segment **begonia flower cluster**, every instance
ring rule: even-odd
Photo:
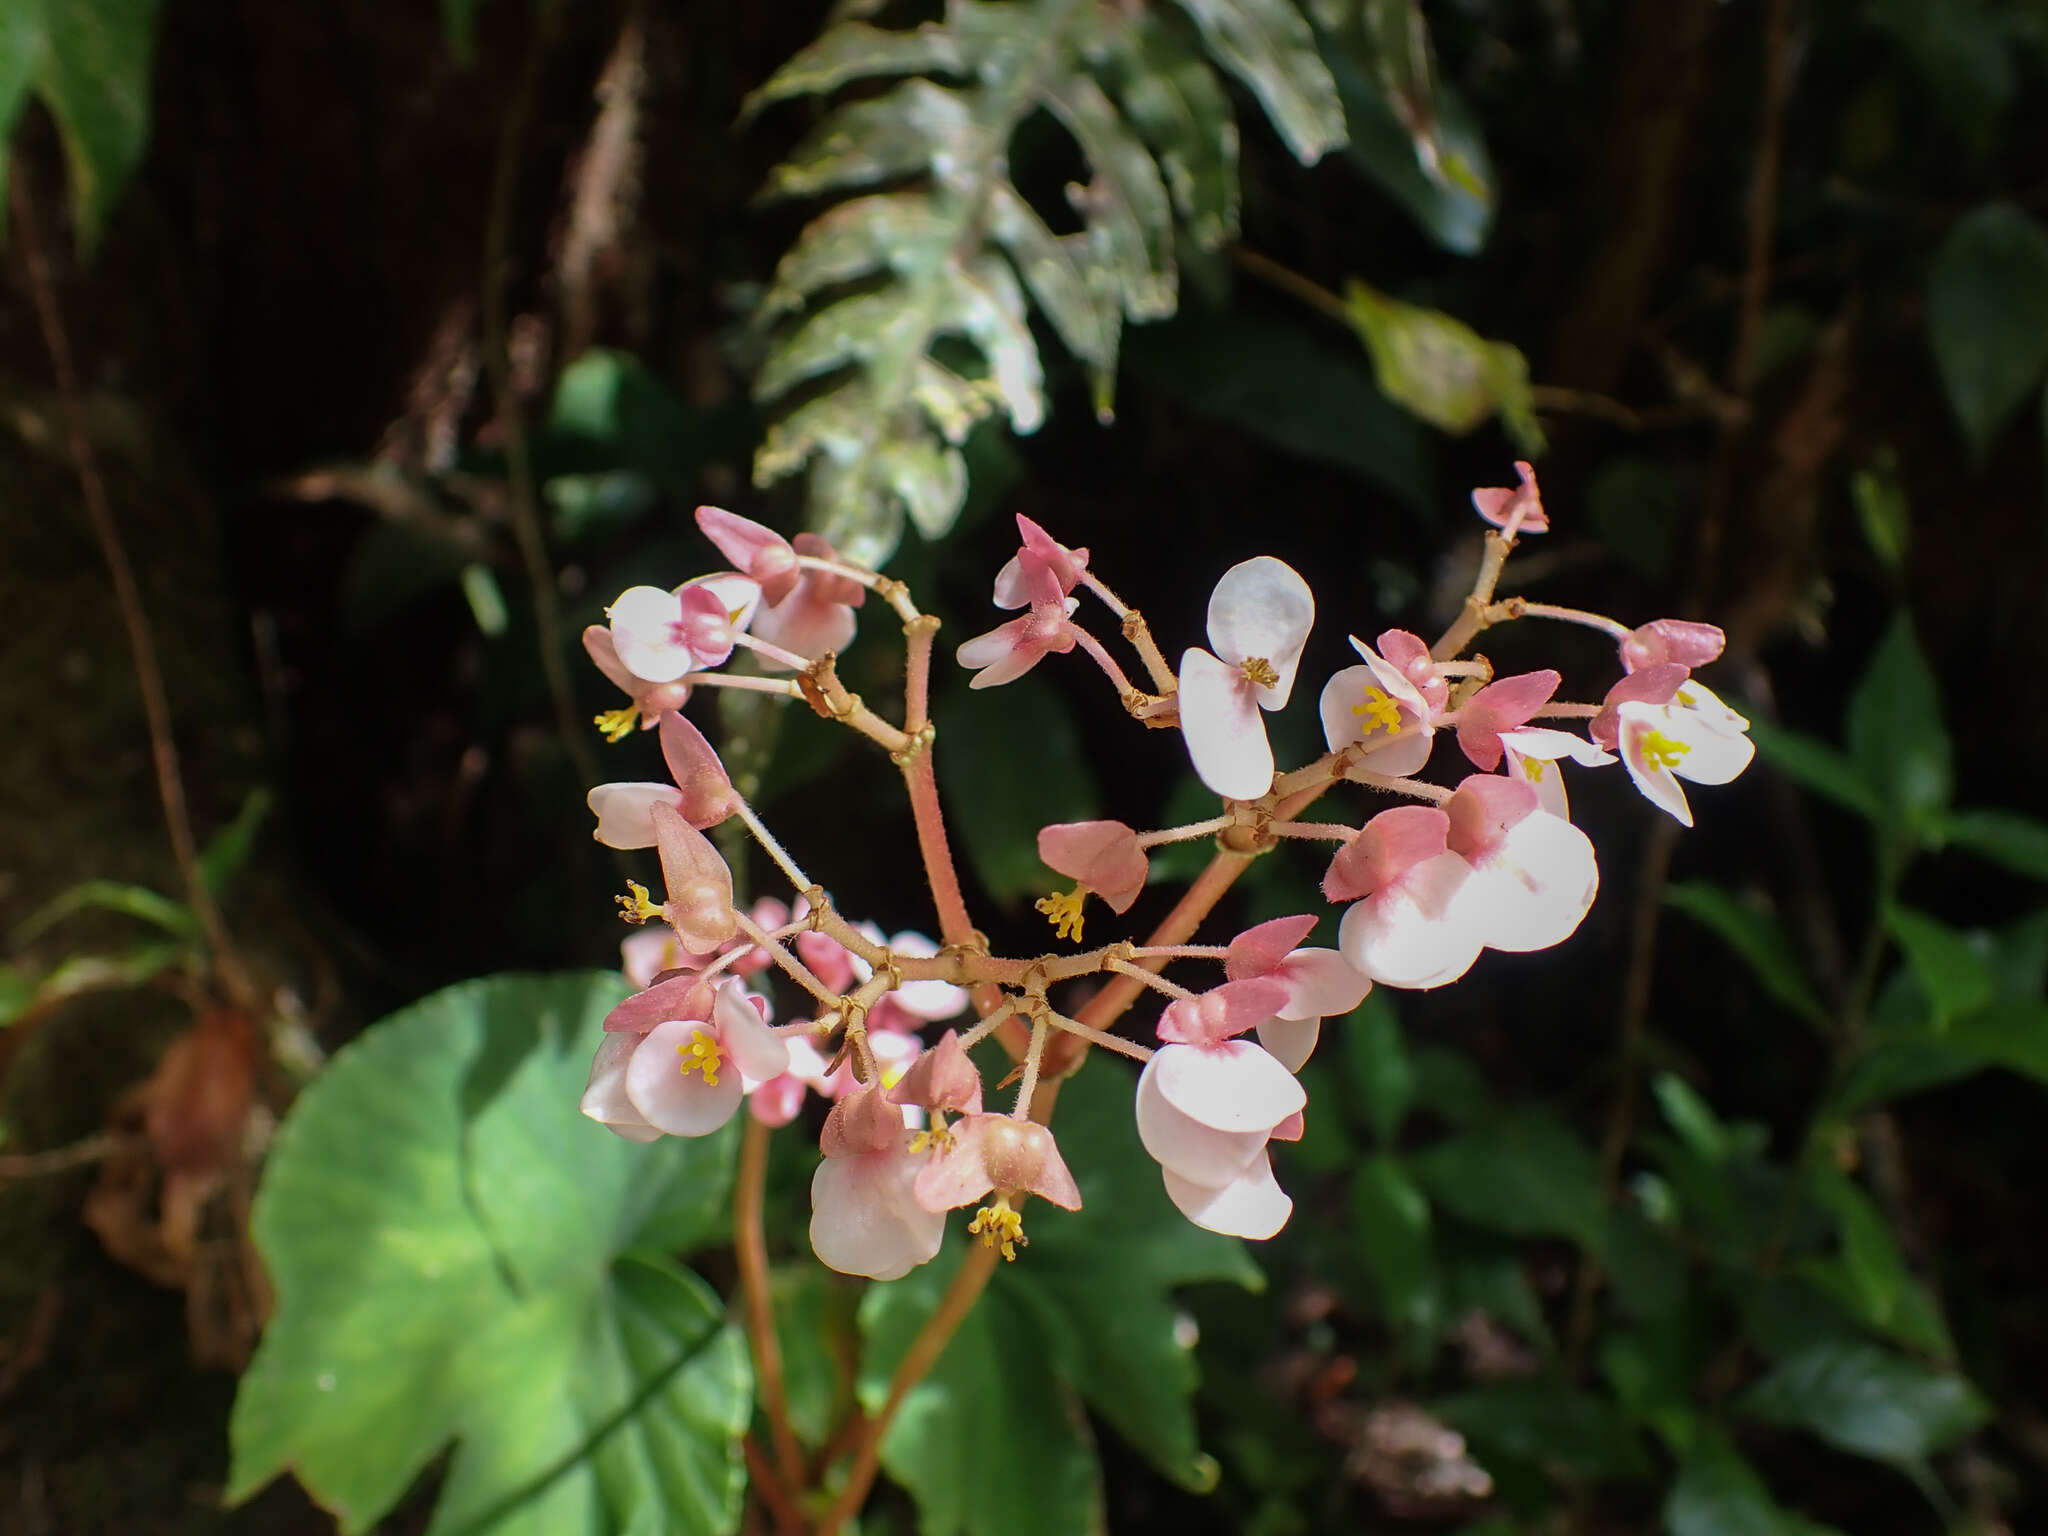
[[[1616,763],[1653,806],[1690,826],[1685,785],[1727,784],[1752,758],[1746,721],[1695,676],[1723,647],[1715,626],[1670,618],[1633,627],[1603,615],[1494,594],[1503,564],[1520,539],[1551,527],[1532,468],[1520,464],[1516,487],[1474,491],[1488,552],[1462,617],[1435,643],[1399,627],[1348,640],[1358,660],[1297,690],[1318,612],[1309,583],[1283,560],[1264,554],[1224,570],[1209,598],[1204,633],[1173,662],[1090,560],[1026,517],[990,595],[1011,616],[955,648],[974,688],[1000,687],[1057,655],[1099,667],[1137,727],[1177,729],[1191,770],[1219,801],[1215,818],[1150,832],[1107,819],[1055,823],[1038,832],[1039,859],[1067,882],[1039,902],[1059,947],[1035,956],[994,956],[962,909],[956,882],[933,881],[942,940],[849,919],[762,825],[685,709],[701,688],[740,687],[781,694],[873,736],[905,775],[927,870],[950,858],[928,758],[938,737],[923,715],[933,628],[900,584],[849,563],[813,534],[788,538],[727,510],[701,508],[697,522],[732,568],[623,592],[583,637],[594,663],[628,698],[596,722],[613,741],[653,729],[667,777],[597,785],[588,796],[599,842],[659,859],[660,896],[629,882],[624,968],[636,990],[611,1012],[581,1107],[629,1140],[711,1134],[746,1109],[760,1129],[806,1125],[818,1138],[811,1241],[822,1261],[847,1273],[894,1279],[937,1254],[952,1210],[972,1209],[966,1231],[1012,1259],[1023,1246],[1027,1202],[1078,1209],[1088,1170],[1070,1170],[1044,1114],[1045,1088],[1093,1048],[1138,1058],[1131,1099],[1135,1130],[1171,1202],[1199,1226],[1255,1240],[1279,1232],[1293,1208],[1275,1173],[1272,1143],[1299,1139],[1312,1109],[1300,1077],[1328,1021],[1352,1013],[1374,986],[1425,990],[1456,982],[1490,950],[1526,954],[1570,940],[1598,894],[1598,857],[1568,798]],[[1297,858],[1324,905],[1200,944],[1127,936],[1081,951],[1090,901],[1123,918],[1156,882],[1151,850],[1197,839],[1215,843],[1222,872],[1199,919],[1250,857]],[[1485,627],[1530,618],[1590,626],[1615,643],[1615,670],[1578,703],[1556,669],[1500,675],[1466,648]],[[877,716],[836,681],[870,595],[894,609],[911,650],[902,726]],[[1326,751],[1311,763],[1279,769],[1264,721],[1311,689]],[[789,888],[751,901],[708,832],[740,822]],[[1098,628],[1130,644],[1143,686],[1115,659]]]

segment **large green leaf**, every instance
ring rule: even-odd
[[[1189,1398],[1195,1383],[1194,1356],[1177,1319],[1173,1288],[1207,1280],[1257,1288],[1263,1281],[1240,1244],[1194,1228],[1167,1200],[1157,1169],[1137,1141],[1132,1110],[1133,1077],[1121,1063],[1097,1059],[1064,1086],[1053,1123],[1085,1202],[1075,1214],[1036,1204],[1026,1212],[1029,1247],[1001,1270],[925,1381],[911,1391],[883,1443],[883,1467],[918,1498],[923,1536],[1028,1536],[1104,1529],[1099,1476],[1082,1401],[1167,1475],[1188,1488],[1206,1489],[1216,1480],[1215,1464],[1200,1452]],[[963,1245],[954,1244],[934,1263],[899,1281],[871,1287],[860,1317],[868,1341],[861,1367],[860,1395],[871,1410],[885,1397],[891,1373],[946,1286]],[[993,1495],[988,1482],[988,1447],[999,1446],[1030,1474],[1028,1489]]]
[[[1666,888],[1665,902],[1710,927],[1745,962],[1767,994],[1811,1023],[1825,1025],[1827,1014],[1804,974],[1804,969],[1781,920],[1774,913],[1708,881],[1678,882]]]
[[[1829,1536],[1829,1531],[1780,1506],[1756,1472],[1721,1431],[1709,1429],[1698,1434],[1686,1448],[1663,1512],[1668,1536]]]
[[[1892,622],[1850,698],[1846,724],[1848,755],[1860,779],[1878,789],[1886,807],[1912,834],[1931,834],[1935,820],[1948,806],[1952,779],[1952,745],[1942,717],[1938,684],[1915,637],[1910,619],[1903,611]]]
[[[2048,234],[2032,216],[2009,204],[1993,203],[1979,208],[1955,224],[1936,256],[1929,278],[1927,317],[1941,379],[1974,458],[1981,466],[1997,436],[2036,387],[2048,362]]]
[[[1532,458],[1543,450],[1543,436],[1535,415],[1526,359],[1513,345],[1486,340],[1464,323],[1443,312],[1402,302],[1355,278],[1346,283],[1345,303],[1354,327],[1372,359],[1380,388],[1388,397],[1431,425],[1456,435],[1471,432],[1497,413],[1511,439]]]
[[[238,1394],[231,1425],[230,1499],[241,1500],[287,1468],[352,1532],[369,1529],[452,1439],[456,1443],[432,1529],[499,1536],[731,1531],[738,1519],[743,1476],[737,1441],[750,1415],[749,1365],[714,1292],[663,1255],[715,1234],[731,1179],[732,1136],[630,1145],[581,1117],[576,1108],[603,1015],[625,990],[611,973],[495,977],[450,988],[372,1027],[307,1088],[281,1129],[256,1200],[252,1228],[277,1290],[278,1308]]]
[[[1198,22],[1210,52],[1254,92],[1293,153],[1306,165],[1345,142],[1345,113],[1329,71],[1316,49],[1313,33],[1293,0],[1180,0],[1181,6]]]
[[[1743,1411],[1768,1421],[1807,1428],[1845,1451],[1878,1459],[1909,1462],[1933,1454],[1984,1422],[1990,1408],[1962,1376],[1930,1369],[1872,1344],[1823,1339],[1787,1357],[1739,1400]]]
[[[9,0],[0,7],[0,209],[6,208],[6,143],[28,93],[37,95],[52,114],[65,147],[77,225],[83,246],[94,246],[112,206],[141,157],[148,134],[152,55],[158,0]]]

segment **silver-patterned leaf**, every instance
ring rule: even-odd
[[[1259,98],[1280,134],[1300,161],[1311,164],[1346,141],[1345,117],[1335,84],[1319,54],[1309,25],[1292,0],[1179,0],[1183,8],[1196,20],[1213,55]]]
[[[931,23],[909,30],[890,30],[853,19],[833,26],[788,61],[770,79],[745,99],[741,114],[742,121],[773,102],[808,95],[826,95],[852,80],[893,75],[965,74],[972,64],[962,56],[959,38],[949,29]]]
[[[985,257],[952,272],[952,299],[945,307],[945,330],[966,336],[982,354],[988,366],[988,379],[997,391],[1014,430],[1025,435],[1036,430],[1044,418],[1043,375],[1038,350],[1026,320],[1023,297],[1011,268],[995,257]]]
[[[835,207],[808,224],[778,265],[772,285],[755,317],[762,324],[799,309],[806,298],[822,289],[852,282],[885,270],[904,278],[933,267],[960,235],[957,222],[940,214],[922,194],[902,193],[862,196]]]
[[[966,465],[959,451],[925,435],[894,437],[879,445],[871,460],[873,474],[900,501],[921,536],[931,541],[944,536],[956,521],[965,502],[968,481]]]
[[[1101,14],[1103,54],[1091,61],[1133,125],[1157,157],[1187,235],[1196,248],[1212,252],[1235,238],[1239,228],[1238,132],[1229,100],[1211,67],[1180,28],[1164,23],[1155,11],[1145,10],[1132,17],[1111,8]]]
[[[1114,372],[1121,320],[1121,307],[1113,287],[1092,282],[1084,263],[1085,235],[1057,236],[1025,202],[1006,186],[995,189],[990,196],[988,229],[993,240],[1003,247],[1069,351],[1101,378]]]
[[[1087,222],[1091,251],[1115,278],[1127,314],[1134,319],[1160,318],[1172,314],[1177,304],[1177,275],[1173,255],[1171,202],[1155,163],[1098,85],[1088,76],[1076,75],[1053,84],[1045,93],[1045,104],[1076,139],[1094,171],[1087,186],[1069,186],[1069,198]]]
[[[961,93],[918,79],[904,82],[878,98],[852,103],[833,112],[769,177],[762,198],[805,197],[838,187],[865,185],[925,173],[944,157],[964,158],[964,151],[979,138],[969,105]]]

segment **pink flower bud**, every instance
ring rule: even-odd
[[[678,712],[668,711],[661,716],[659,729],[662,752],[682,798],[677,808],[691,826],[701,831],[726,820],[738,807],[739,799],[717,753],[698,729]]]
[[[764,525],[716,507],[700,506],[695,515],[700,528],[734,566],[760,584],[765,602],[771,605],[780,603],[796,586],[801,573],[795,549],[779,534]]]
[[[657,803],[651,810],[667,893],[666,918],[686,947],[700,953],[713,951],[738,934],[731,873],[713,845],[673,807]]]
[[[978,1113],[982,1106],[982,1081],[954,1031],[949,1029],[935,1045],[921,1053],[886,1097],[897,1105],[914,1105],[955,1113]]]
[[[1675,663],[1694,669],[1709,664],[1721,655],[1725,647],[1725,634],[1719,627],[1705,623],[1673,619],[1660,619],[1637,627],[1619,646],[1624,669],[1633,672],[1662,663]]]
[[[1549,530],[1549,522],[1543,507],[1533,467],[1524,460],[1514,464],[1521,483],[1515,489],[1491,488],[1475,489],[1472,493],[1473,506],[1485,520],[1497,527],[1506,528],[1513,525],[1521,532],[1541,533]]]

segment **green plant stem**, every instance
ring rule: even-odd
[[[154,770],[167,833],[186,899],[204,934],[210,967],[229,1001],[253,1015],[261,1001],[202,873],[173,732],[169,702],[147,612],[108,501],[92,447],[69,342],[40,235],[27,166],[17,157],[12,168],[12,211],[36,312],[51,362],[68,449],[94,536],[106,564],[126,635],[147,724]]]
[[[560,603],[537,504],[530,455],[510,362],[508,313],[509,251],[520,168],[535,112],[542,74],[560,20],[561,0],[541,0],[535,10],[533,36],[507,104],[496,157],[484,241],[480,302],[482,363],[489,382],[494,418],[506,455],[509,516],[533,601],[539,658],[559,733],[581,780],[596,783],[602,776],[584,724],[577,719],[573,686],[562,648]]]
[[[771,1136],[771,1128],[750,1113],[743,1115],[744,1123],[734,1191],[734,1245],[739,1284],[743,1295],[746,1328],[753,1355],[758,1393],[768,1425],[781,1489],[801,1488],[805,1478],[802,1452],[789,1419],[779,1338],[772,1306],[764,1220],[765,1187]]]

